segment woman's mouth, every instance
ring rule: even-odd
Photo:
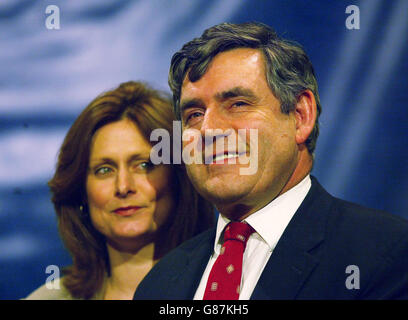
[[[129,206],[127,207],[121,207],[117,209],[114,210],[114,213],[121,216],[130,216],[138,212],[141,208],[142,207],[134,206]]]

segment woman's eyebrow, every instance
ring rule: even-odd
[[[101,157],[103,158],[98,158],[90,159],[90,163],[89,167],[93,167],[97,166],[101,164],[108,164],[114,166],[116,165],[115,160],[114,162],[111,158],[105,157]]]
[[[140,153],[137,153],[132,155],[128,158],[127,162],[130,163],[134,161],[145,160],[150,160],[150,152],[144,152]]]
[[[116,160],[115,162],[112,158],[106,157],[102,157],[100,158],[95,158],[90,160],[90,166],[96,166],[102,164],[108,164],[114,166],[116,166]],[[133,161],[143,160],[150,159],[150,152],[138,152],[133,154],[128,157],[126,162],[129,163]]]

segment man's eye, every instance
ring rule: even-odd
[[[248,103],[243,101],[240,101],[233,103],[232,106],[235,107],[247,106],[248,104]]]
[[[204,114],[201,112],[194,112],[190,114],[186,117],[186,118],[185,122],[188,123],[189,121],[194,119],[195,118],[201,117]]]

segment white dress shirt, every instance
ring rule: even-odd
[[[255,231],[248,240],[243,257],[242,275],[241,282],[241,290],[239,300],[248,300],[252,294],[261,274],[275,247],[288,224],[306,196],[311,186],[311,180],[308,174],[302,181],[292,188],[272,201],[264,207],[243,220],[253,227]],[[218,256],[223,243],[223,233],[225,226],[231,221],[220,214],[218,218],[214,248],[214,252],[210,258],[194,297],[194,300],[200,300],[203,298],[206,286],[211,269]]]

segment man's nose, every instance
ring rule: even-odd
[[[229,149],[234,147],[229,145],[236,140],[234,140],[233,130],[226,116],[220,111],[216,108],[212,109],[208,108],[205,115],[200,129],[203,140],[203,150],[212,154],[215,150],[218,153]],[[229,139],[232,138],[232,141]]]
[[[116,196],[122,198],[128,196],[128,195],[136,192],[134,178],[131,172],[130,173],[128,169],[120,169],[117,176],[116,181]]]
[[[200,129],[202,136],[212,137],[216,138],[219,136],[225,136],[225,132],[229,130],[228,122],[226,118],[218,108],[208,108],[205,113]]]

